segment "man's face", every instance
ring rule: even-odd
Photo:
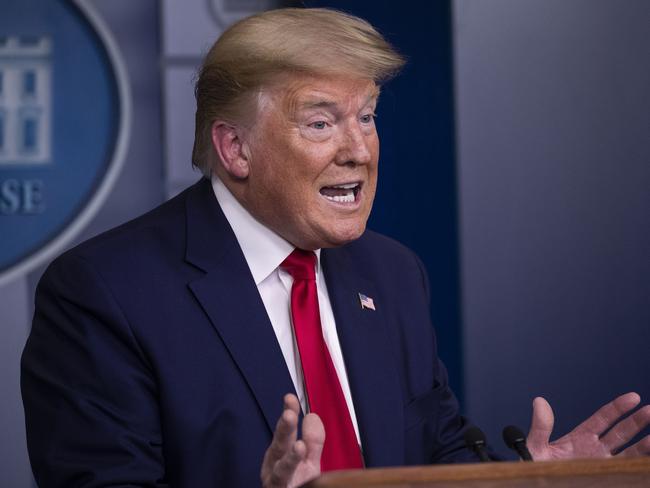
[[[376,189],[379,143],[374,121],[378,90],[373,80],[336,77],[320,78],[308,76],[294,76],[262,93],[258,118],[247,138],[251,166],[242,202],[256,218],[297,247],[305,249],[339,246],[360,237],[364,230],[372,205]]]

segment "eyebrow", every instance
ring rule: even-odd
[[[298,109],[301,110],[316,108],[333,108],[337,106],[337,104],[335,101],[324,99],[315,99],[309,100],[304,101],[299,104]]]

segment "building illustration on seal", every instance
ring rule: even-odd
[[[38,165],[51,163],[52,86],[51,59],[52,43],[49,37],[0,37],[0,165]]]

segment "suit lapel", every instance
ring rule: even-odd
[[[191,191],[187,200],[187,237],[186,260],[204,271],[205,275],[187,284],[207,315],[237,365],[254,396],[272,433],[282,410],[282,399],[284,394],[295,391],[280,348],[260,296],[242,252],[230,227],[214,196],[210,182],[202,179]]]
[[[404,461],[403,407],[401,399],[401,389],[385,328],[386,324],[381,302],[375,286],[360,275],[354,262],[348,256],[345,248],[322,250],[323,268],[333,309],[360,432],[366,466],[401,465]],[[376,310],[361,309],[359,292],[375,299]]]

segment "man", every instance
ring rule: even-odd
[[[460,415],[442,364],[437,360],[435,338],[429,319],[427,278],[419,259],[401,245],[365,229],[375,192],[379,145],[373,117],[381,84],[398,71],[403,61],[369,23],[331,10],[285,9],[249,17],[227,30],[208,53],[197,83],[197,123],[193,161],[207,177],[152,212],[73,249],[52,263],[38,287],[33,329],[24,353],[22,383],[31,460],[39,486],[256,486],[282,486],[297,486],[324,470],[476,460],[462,445],[467,423]],[[638,410],[600,439],[601,434],[640,402],[634,393],[613,401],[569,435],[549,445],[553,414],[545,400],[536,399],[529,441],[536,459],[611,454],[649,423],[650,409]],[[624,452],[630,455],[650,452],[648,438]]]

